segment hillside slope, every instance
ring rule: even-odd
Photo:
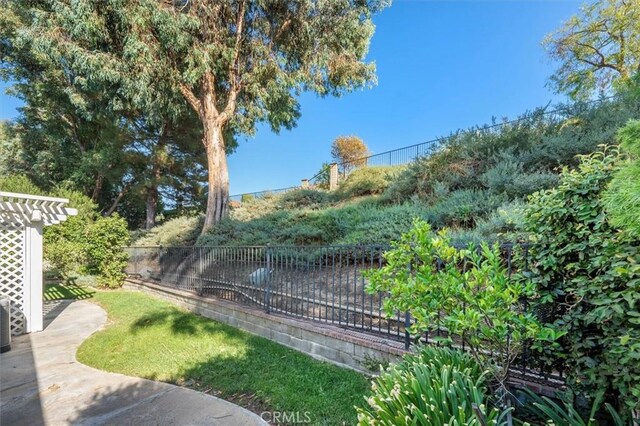
[[[527,237],[520,232],[523,208],[529,194],[555,185],[560,167],[576,165],[576,156],[596,151],[603,144],[615,144],[615,132],[630,119],[640,117],[640,104],[634,99],[618,98],[594,104],[576,104],[563,107],[559,113],[546,114],[541,109],[525,115],[517,120],[497,126],[485,126],[457,132],[442,140],[433,154],[406,166],[361,168],[351,173],[336,192],[330,193],[320,190],[298,190],[246,201],[232,209],[230,215],[209,233],[196,239],[199,245],[321,245],[387,243],[406,231],[416,217],[427,220],[434,228],[450,227],[456,239],[522,240]],[[168,242],[162,235],[170,234],[179,237],[168,239],[173,244],[190,244],[198,232],[198,220],[190,220],[193,229],[184,229],[185,219],[177,219],[166,223],[138,243]]]

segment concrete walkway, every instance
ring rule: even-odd
[[[0,355],[0,425],[7,425],[112,425],[266,425],[259,416],[226,401],[199,392],[168,384],[99,371],[79,363],[75,357],[76,350],[83,340],[105,325],[107,318],[105,311],[96,305],[85,301],[69,303],[42,332],[16,337],[12,343],[12,350]]]

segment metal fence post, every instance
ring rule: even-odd
[[[410,347],[411,341],[411,337],[409,332],[410,324],[410,312],[406,310],[405,315],[404,323],[405,329],[405,337],[404,341],[405,345],[405,349],[408,350]],[[412,273],[413,266],[411,262],[409,262],[407,266],[409,274],[410,276]],[[414,262],[415,260],[415,253],[414,255]]]
[[[267,244],[266,251],[266,266],[267,274],[266,272],[265,293],[265,302],[264,300],[265,308],[265,312],[270,314],[270,303],[271,281],[272,267],[271,250],[271,246]]]
[[[203,278],[204,272],[203,250],[203,248],[199,246],[198,251],[198,269],[199,285],[198,294],[199,296],[203,296],[204,292],[204,276]]]
[[[136,248],[131,249],[133,250],[129,250],[129,253],[133,255],[134,256],[130,255],[130,259],[133,257],[134,274],[133,274],[138,280],[140,277],[138,265],[139,258],[138,253],[138,249]]]
[[[409,311],[405,312],[405,321],[404,319],[405,327],[405,348],[407,351],[410,347],[411,341],[411,337],[409,332],[410,324],[410,319],[411,317]]]
[[[164,280],[164,269],[162,255],[162,246],[161,244],[158,248],[158,261],[160,268],[160,281],[163,282]]]

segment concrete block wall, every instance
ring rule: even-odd
[[[151,282],[132,279],[126,279],[124,288],[141,291],[173,303],[192,312],[266,338],[307,354],[317,359],[360,371],[370,373],[362,363],[368,358],[378,360],[395,361],[406,352],[402,343],[375,336],[344,329],[332,325],[301,319],[296,319],[277,314],[269,314],[258,308],[254,308],[224,300],[208,297],[201,297],[185,291],[163,287]]]

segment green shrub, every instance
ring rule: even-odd
[[[558,181],[558,177],[556,173],[548,172],[525,172],[522,164],[511,160],[507,160],[499,163],[485,172],[482,176],[483,183],[485,184],[489,192],[496,194],[506,194],[510,199],[519,198],[537,191],[547,189],[556,185]]]
[[[353,212],[346,209],[336,210],[334,214],[338,216],[336,220],[340,229],[340,237],[335,244],[347,245],[366,244],[387,244],[392,240],[397,239],[411,228],[415,218],[424,218],[427,213],[427,207],[423,205],[409,202],[402,205],[383,207],[378,206],[365,208],[358,206]]]
[[[0,191],[5,192],[10,192],[27,194],[34,195],[42,195],[44,192],[31,182],[27,177],[22,175],[11,174],[6,176],[0,176]]]
[[[450,193],[432,206],[426,219],[435,227],[440,228],[446,227],[463,228],[471,228],[482,218],[486,216],[503,204],[508,198],[503,194],[492,194],[482,190],[458,190]]]
[[[311,189],[294,189],[296,190],[288,191],[279,197],[279,201],[282,207],[287,209],[308,208],[316,208],[321,207],[327,204],[331,198],[329,193],[322,191]]]
[[[229,217],[235,220],[242,221],[248,221],[259,218],[265,215],[276,211],[280,209],[279,197],[268,195],[257,198],[253,198],[243,202],[240,206],[237,206],[230,209]]]
[[[503,424],[506,413],[490,407],[484,377],[479,366],[466,354],[445,348],[430,348],[422,348],[419,355],[408,356],[397,365],[392,365],[382,372],[372,383],[372,395],[365,398],[368,404],[365,408],[357,408],[359,425],[401,426],[406,425],[482,425],[484,420],[490,425]],[[473,408],[475,403],[485,419],[479,419]]]
[[[504,394],[504,387],[509,375],[509,368],[516,356],[522,353],[525,342],[533,342],[536,346],[543,342],[552,344],[563,333],[556,333],[554,329],[542,326],[532,313],[523,312],[520,301],[525,297],[533,304],[536,295],[534,285],[524,280],[512,280],[505,266],[498,246],[481,245],[479,250],[474,244],[463,250],[453,247],[446,230],[434,235],[426,222],[416,221],[414,227],[397,242],[392,243],[392,249],[385,253],[386,265],[379,269],[369,271],[365,274],[369,281],[367,290],[371,293],[383,293],[389,295],[384,303],[384,311],[391,317],[396,312],[410,312],[415,321],[411,333],[432,332],[446,330],[446,337],[433,337],[442,344],[453,344],[452,336],[456,336],[466,344],[477,361],[485,368],[492,370],[499,390]]]
[[[640,242],[620,233],[610,224],[601,197],[619,166],[621,158],[613,149],[603,152],[581,157],[579,167],[573,170],[564,169],[557,188],[534,194],[526,211],[526,229],[531,233],[532,279],[554,316],[555,325],[567,333],[560,349],[552,352],[551,361],[560,357],[569,368],[566,372],[569,385],[575,390],[593,396],[602,391],[617,398],[618,408],[640,420]]]
[[[616,172],[603,198],[610,216],[610,222],[615,226],[625,230],[633,237],[640,238],[640,121],[631,121],[619,131],[620,148],[628,157],[621,169]]]
[[[88,245],[88,255],[89,263],[87,268],[89,272],[97,274],[97,283],[102,286],[112,288],[120,287],[126,275],[124,271],[127,264],[128,254],[122,250],[129,242],[129,236],[127,222],[116,214],[112,216],[99,218],[87,231]]]
[[[198,237],[203,221],[203,216],[183,216],[171,219],[144,232],[131,243],[135,246],[175,246],[192,245]]]
[[[527,204],[520,200],[515,200],[503,204],[485,218],[477,220],[475,228],[470,231],[460,231],[452,232],[451,236],[453,241],[460,242],[466,242],[473,241],[480,242],[484,241],[515,242],[522,242],[528,240],[528,234],[524,229],[524,212]]]
[[[346,180],[340,184],[339,188],[336,195],[341,199],[348,199],[361,196],[382,194],[404,168],[404,166],[393,166],[389,167],[365,167],[359,168],[350,173]]]
[[[85,274],[98,275],[97,284],[115,288],[122,284],[127,257],[123,250],[129,239],[126,221],[116,215],[104,218],[98,214],[98,206],[90,198],[79,192],[65,187],[59,187],[48,193],[39,189],[24,176],[15,175],[0,178],[0,190],[70,199],[68,206],[77,210],[77,215],[68,217],[63,223],[43,228],[44,261],[66,280]]]

